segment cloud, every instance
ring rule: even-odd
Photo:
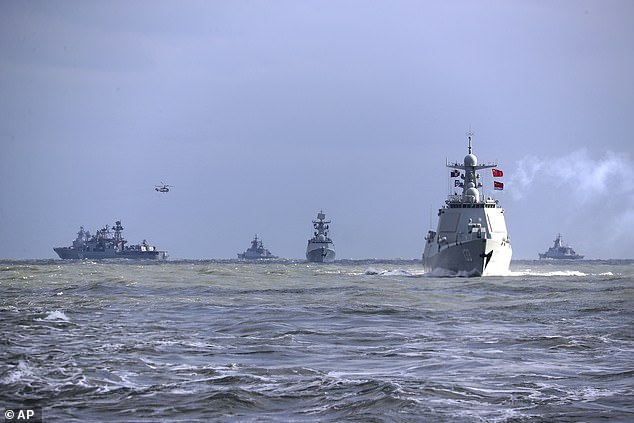
[[[580,249],[585,250],[589,257],[620,258],[629,255],[634,247],[634,242],[628,229],[634,227],[634,163],[627,153],[616,153],[608,150],[600,156],[594,156],[585,149],[581,149],[560,157],[548,158],[528,156],[519,161],[515,169],[509,168],[507,184],[511,202],[514,206],[516,220],[523,223],[526,239],[532,238],[536,223],[542,229],[554,232],[561,231],[571,233]]]
[[[558,158],[540,158],[533,156],[528,156],[519,161],[515,170],[509,174],[508,187],[514,200],[522,200],[528,195],[532,197],[540,187],[557,187],[574,194],[570,197],[577,204],[586,204],[612,197],[630,196],[634,191],[634,176],[630,171],[634,164],[627,153],[620,154],[608,151],[601,157],[595,158],[590,156],[587,149],[582,149]]]

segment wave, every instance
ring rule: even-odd
[[[551,271],[541,272],[543,271],[523,270],[521,271],[512,271],[503,276],[536,276],[545,277],[564,276],[562,277],[570,276],[574,276],[578,277],[589,276],[589,274],[580,271],[572,270]]]
[[[25,380],[33,375],[33,371],[25,360],[20,360],[15,368],[8,372],[8,374],[0,380],[0,383],[5,384],[11,384],[19,382]]]
[[[56,311],[49,312],[46,317],[45,317],[41,319],[36,319],[36,321],[60,321],[69,322],[70,320],[63,312],[59,310],[54,310]]]
[[[405,270],[406,269],[394,269],[390,270],[381,268],[368,267],[362,275],[381,276],[394,276],[415,277],[438,278],[467,278],[476,276],[475,272],[465,271],[459,271],[457,272],[445,269],[438,268],[430,272]],[[525,270],[511,270],[494,274],[487,275],[487,277],[524,277],[528,276],[545,277],[575,277],[598,276],[614,276],[614,272],[605,272],[594,274],[587,273],[576,270],[539,271],[527,269]],[[358,273],[354,275],[359,275],[362,273]]]
[[[391,276],[419,277],[424,275],[423,271],[418,272],[414,272],[409,270],[399,269],[389,270],[378,268],[370,267],[363,273],[366,275]]]

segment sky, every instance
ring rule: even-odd
[[[313,230],[311,221],[322,209],[330,220],[338,258],[421,258],[425,237],[448,193],[446,160],[461,161],[467,152],[467,131],[473,131],[473,149],[480,162],[496,162],[504,172],[504,190],[493,193],[491,176],[484,175],[486,195],[495,195],[505,210],[514,259],[535,259],[551,245],[557,234],[588,259],[634,258],[634,25],[634,2],[628,0],[522,1],[381,1],[377,0],[265,1],[6,1],[0,7],[0,259],[56,258],[53,247],[70,245],[81,224],[92,232],[119,219],[131,244],[146,239],[176,259],[234,259],[257,233],[274,255],[301,259]],[[157,193],[153,188],[162,182],[173,186],[169,193]]]

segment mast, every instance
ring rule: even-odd
[[[313,220],[314,228],[316,231],[314,234],[315,237],[317,237],[322,234],[329,243],[328,233],[329,227],[328,224],[332,222],[325,219],[325,214],[323,210],[318,213],[317,220]]]
[[[468,137],[468,154],[472,154],[472,147],[471,142],[473,134],[473,133],[470,128],[469,130],[466,134]]]
[[[115,222],[115,226],[113,227],[114,231],[114,243],[116,247],[119,251],[123,251],[125,247],[126,242],[127,242],[123,237],[121,233],[124,229],[124,228],[121,223],[119,220]]]
[[[460,175],[463,179],[462,185],[462,194],[459,201],[465,203],[481,203],[480,198],[484,197],[480,191],[482,185],[478,171],[485,169],[497,167],[497,163],[490,163],[478,164],[477,156],[472,153],[472,138],[473,134],[470,129],[466,134],[468,137],[468,153],[464,158],[463,163],[453,162],[455,163],[446,163],[446,167],[464,170],[464,175]],[[456,201],[455,196],[450,196],[449,201]]]
[[[123,230],[124,229],[122,225],[121,226],[121,221],[117,221],[116,220],[115,225],[113,228],[115,232],[114,237],[115,242],[118,242],[116,243],[123,241],[123,238],[121,233]]]

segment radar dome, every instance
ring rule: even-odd
[[[476,166],[477,164],[477,157],[473,154],[469,154],[465,156],[464,161],[464,165],[467,166]]]
[[[479,202],[480,198],[480,194],[478,190],[475,188],[471,187],[466,190],[465,195],[467,198],[471,197],[473,202]]]

